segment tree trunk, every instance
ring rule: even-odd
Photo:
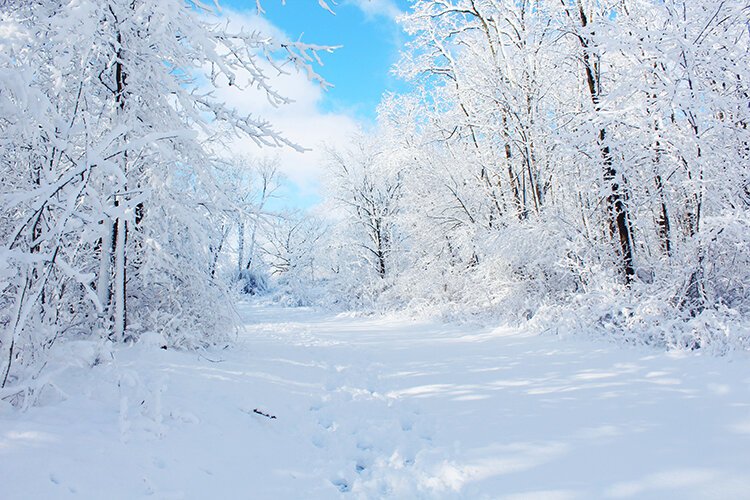
[[[122,341],[125,337],[125,332],[127,325],[127,258],[126,249],[128,234],[127,221],[125,217],[125,212],[127,187],[127,183],[121,187],[122,193],[115,193],[114,206],[122,210],[117,210],[117,215],[114,224],[113,236],[114,270],[114,302],[113,331],[115,340]],[[116,89],[115,100],[117,104],[119,117],[123,117],[126,103],[125,95],[127,75],[124,68],[122,48],[122,36],[118,31],[117,38],[119,47],[116,55],[115,72]],[[127,179],[128,162],[127,151],[122,154],[122,168],[123,176]],[[125,136],[122,141],[128,141]]]
[[[97,281],[97,296],[102,309],[99,314],[105,315],[108,311],[110,304],[111,297],[112,267],[112,252],[114,245],[114,235],[115,225],[111,219],[105,218],[103,222],[104,232],[99,242],[99,271]]]
[[[244,240],[245,226],[243,220],[238,220],[238,250],[237,273],[238,278],[242,272],[244,268]],[[242,216],[240,213],[240,219]]]
[[[114,277],[114,310],[113,321],[114,337],[116,341],[122,341],[125,337],[125,333],[127,322],[127,309],[126,305],[127,295],[127,281],[126,277],[127,267],[127,258],[125,246],[127,241],[127,223],[122,215],[118,215],[115,224],[114,232],[115,236],[114,247],[115,268]]]
[[[610,234],[615,240],[626,284],[630,284],[635,276],[633,231],[626,199],[625,179],[621,172],[616,168],[613,156],[607,141],[607,131],[605,126],[599,129],[598,140],[598,145],[602,159],[604,185],[610,190],[607,199],[607,210]],[[590,52],[591,41],[587,36],[579,32],[577,36],[582,49],[582,61],[585,73],[585,79],[595,113],[599,114],[601,110],[600,98],[601,94],[601,85],[598,64],[592,58]],[[577,6],[579,22],[583,32],[588,31],[589,23],[580,0],[577,0]],[[570,11],[566,9],[568,16],[572,17]]]

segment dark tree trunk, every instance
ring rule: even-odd
[[[603,180],[609,191],[607,198],[607,210],[610,234],[616,241],[617,250],[621,260],[621,268],[627,284],[631,284],[635,277],[634,248],[633,228],[631,223],[627,201],[625,179],[616,167],[613,156],[607,141],[607,129],[603,126],[599,131],[598,140],[603,169]],[[596,61],[592,59],[590,51],[590,41],[587,35],[579,33],[577,37],[582,49],[582,59],[587,87],[595,112],[600,112],[601,83],[599,73],[599,67]],[[578,16],[581,27],[587,30],[589,26],[589,22],[580,0],[577,3]],[[568,6],[566,10],[568,16],[572,17]]]

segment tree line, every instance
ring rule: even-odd
[[[21,0],[0,6],[0,376],[1,398],[18,400],[34,395],[34,382],[50,348],[61,338],[99,338],[119,342],[136,339],[145,332],[157,332],[165,346],[192,347],[210,344],[231,334],[232,316],[227,285],[216,273],[217,256],[226,238],[230,220],[253,220],[264,204],[242,190],[250,173],[237,170],[238,162],[226,160],[226,138],[240,136],[263,147],[281,146],[302,149],[279,133],[265,117],[241,114],[214,97],[214,88],[232,86],[258,91],[274,104],[282,105],[289,100],[274,89],[270,78],[280,72],[300,70],[317,82],[328,85],[316,72],[317,54],[330,48],[268,37],[264,34],[231,25],[214,4],[179,0]]]
[[[589,325],[615,326],[621,333],[636,329],[656,340],[696,347],[725,334],[726,328],[700,326],[710,318],[733,318],[748,314],[750,173],[750,75],[748,33],[750,6],[746,1],[620,0],[417,0],[401,22],[410,39],[395,70],[413,86],[407,93],[386,96],[380,105],[378,126],[354,140],[352,148],[332,152],[330,201],[342,214],[328,247],[340,249],[338,257],[320,260],[342,301],[375,301],[383,307],[439,308],[463,312],[488,311],[524,320],[555,307],[590,319]],[[748,339],[740,327],[730,335]]]

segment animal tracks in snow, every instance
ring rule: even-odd
[[[418,451],[430,445],[431,438],[429,429],[418,412],[410,408],[402,401],[386,395],[380,376],[382,365],[374,363],[361,363],[345,367],[338,365],[328,370],[324,384],[325,392],[320,399],[309,407],[309,417],[315,421],[316,430],[311,439],[313,446],[320,450],[319,462],[321,468],[330,468],[330,484],[340,492],[366,495],[373,493],[380,495],[389,492],[389,477],[392,472],[416,466]]]
[[[309,309],[246,304],[241,306],[247,326],[234,347],[203,353],[153,349],[138,345],[117,350],[116,361],[65,373],[54,381],[69,399],[22,413],[0,407],[0,481],[3,500],[50,498],[140,498],[378,499],[586,498],[746,498],[750,485],[745,464],[750,461],[748,402],[750,370],[746,357],[714,359],[541,336],[403,319],[347,317]]]

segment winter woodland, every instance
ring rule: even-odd
[[[749,259],[750,162],[748,32],[749,4],[742,1],[437,1],[417,0],[401,23],[411,38],[395,70],[414,85],[411,93],[385,96],[380,106],[378,127],[356,139],[350,149],[330,152],[331,202],[343,215],[327,236],[329,252],[319,252],[312,265],[322,286],[345,294],[326,293],[325,300],[360,308],[427,310],[452,317],[490,314],[511,322],[530,322],[540,329],[596,330],[611,338],[682,348],[747,349]]]
[[[323,202],[309,208],[280,200],[287,184],[278,151],[313,147],[290,140],[271,114],[244,114],[222,98],[222,91],[240,89],[281,109],[292,101],[278,86],[278,75],[293,74],[328,90],[325,63],[338,49],[233,22],[234,11],[200,0],[0,0],[0,497],[11,498],[328,498],[349,494],[358,498],[706,498],[747,498],[750,289],[750,3],[746,0],[413,0],[398,20],[405,42],[393,71],[405,90],[383,94],[374,121],[342,144],[324,146]],[[257,146],[253,155],[238,152],[237,140]],[[315,5],[335,16],[337,4],[320,0]],[[249,6],[263,17],[261,0]]]
[[[404,309],[458,319],[488,315],[506,322],[527,322],[539,330],[596,331],[609,338],[681,349],[709,348],[717,352],[747,347],[750,179],[748,21],[750,5],[745,2],[611,1],[416,1],[401,22],[410,39],[394,71],[413,85],[409,93],[383,96],[377,126],[352,139],[352,146],[329,152],[330,185],[327,212],[338,214],[322,236],[297,228],[285,253],[295,256],[285,269],[272,268],[291,300],[384,311]]]
[[[61,342],[86,338],[117,345],[154,337],[160,347],[194,349],[232,340],[238,321],[233,305],[241,295],[265,294],[280,303],[372,312],[392,312],[519,325],[540,332],[589,332],[618,341],[721,354],[750,347],[750,31],[750,4],[742,0],[522,0],[415,0],[400,22],[409,39],[393,71],[410,84],[408,92],[383,96],[376,123],[352,138],[349,146],[327,149],[326,202],[311,211],[276,210],[271,203],[282,180],[272,148],[301,148],[273,126],[273,116],[244,116],[217,98],[214,89],[235,85],[283,107],[289,98],[273,88],[273,74],[299,71],[326,88],[319,56],[335,57],[335,48],[269,37],[264,33],[233,28],[218,5],[179,0],[11,0],[0,3],[0,396],[13,405],[30,405],[45,383],[47,355]],[[259,144],[257,157],[240,157],[227,150],[228,139],[238,137]]]

